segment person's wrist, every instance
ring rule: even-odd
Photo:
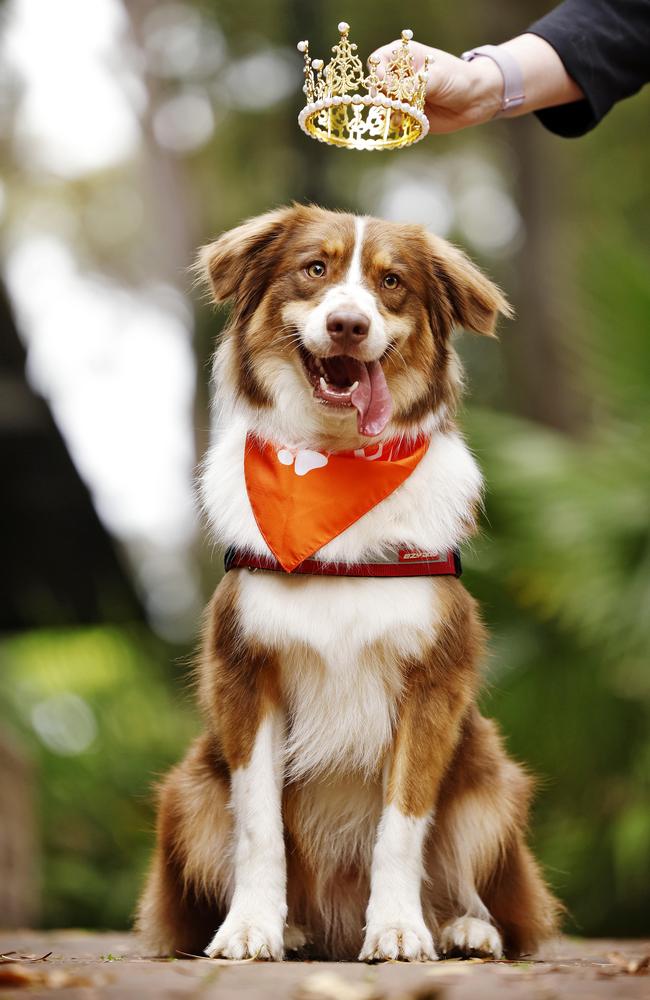
[[[504,89],[504,78],[498,66],[492,59],[485,57],[478,57],[466,63],[468,90],[466,114],[469,120],[467,124],[480,124],[494,118],[502,108]]]

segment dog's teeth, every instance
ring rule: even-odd
[[[354,392],[359,385],[359,381],[357,380],[350,386],[349,391],[350,393]]]
[[[322,390],[327,391],[328,389],[328,385],[323,376],[321,376],[320,379],[320,386]]]

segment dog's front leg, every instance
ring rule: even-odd
[[[437,959],[431,932],[423,918],[421,889],[424,872],[423,859],[426,834],[434,820],[434,809],[441,782],[458,740],[460,724],[472,693],[473,662],[450,656],[446,636],[431,648],[418,663],[412,664],[406,679],[406,688],[397,724],[392,754],[386,766],[384,802],[372,859],[370,900],[367,908],[365,939],[359,958],[366,961],[395,959],[421,961]]]
[[[397,959],[415,961],[433,960],[437,958],[431,933],[424,921],[420,896],[423,873],[423,844],[431,813],[420,816],[408,815],[392,802],[385,806],[379,825],[373,856],[371,875],[371,893],[366,915],[366,930],[364,943],[359,958],[366,961]]]
[[[282,789],[284,722],[282,714],[276,707],[269,710],[257,729],[251,754],[246,764],[233,770],[231,776],[231,806],[234,816],[234,887],[229,913],[206,950],[208,956],[234,959],[253,958],[281,960],[283,956],[283,936],[287,911],[286,896],[286,866],[282,816]]]

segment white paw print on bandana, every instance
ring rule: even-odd
[[[281,464],[288,466],[294,465],[294,471],[297,476],[303,476],[315,469],[325,467],[328,463],[328,457],[321,453],[307,449],[298,451],[295,457],[288,449],[282,449],[277,453],[277,457]]]

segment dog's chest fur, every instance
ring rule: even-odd
[[[360,770],[369,775],[376,773],[392,737],[393,724],[402,688],[404,663],[434,640],[439,617],[435,582],[427,578],[367,580],[348,578],[289,577],[243,570],[240,574],[240,608],[243,631],[278,654],[288,718],[287,749],[288,773],[293,777],[312,775],[318,772]]]
[[[391,741],[402,688],[404,665],[434,642],[444,603],[439,599],[440,587],[435,578],[398,578],[376,579],[308,577],[240,570],[239,620],[246,636],[277,654],[287,715],[287,772],[289,777],[358,771],[377,776]],[[396,491],[322,548],[317,556],[344,562],[369,560],[400,545],[442,552],[455,546],[468,534],[481,485],[480,473],[462,438],[455,432],[435,433],[427,453],[413,473]],[[224,545],[236,545],[264,555],[270,552],[255,522],[246,492],[243,462],[248,420],[234,408],[215,438],[206,460],[202,481],[202,498],[217,541]]]

